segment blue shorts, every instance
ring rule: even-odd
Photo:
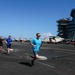
[[[7,48],[11,48],[11,44],[7,44]]]
[[[37,55],[39,51],[33,51],[34,56],[36,56]]]

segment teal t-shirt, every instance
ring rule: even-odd
[[[39,51],[40,47],[42,42],[41,39],[40,39],[35,38],[31,40],[31,43],[35,45],[35,48],[33,45],[32,48],[34,51]]]

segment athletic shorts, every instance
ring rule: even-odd
[[[1,44],[0,42],[0,46],[3,46],[2,42]]]
[[[0,42],[0,46],[3,46],[3,42],[1,40]]]
[[[11,44],[7,44],[7,48],[11,48]]]
[[[33,51],[34,56],[36,56],[37,55],[39,51]]]

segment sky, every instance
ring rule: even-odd
[[[42,34],[40,35],[46,36],[50,36],[50,35],[54,36],[57,35],[57,23],[56,21],[62,18],[69,18],[70,16],[71,11],[74,7],[75,9],[75,0],[0,0],[0,35],[3,36],[8,37],[6,36],[11,35],[13,37],[20,37],[31,38],[36,36],[34,35],[38,32]]]

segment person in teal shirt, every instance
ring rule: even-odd
[[[41,41],[40,36],[41,36],[40,33],[37,33],[36,36],[36,38],[32,39],[31,42],[32,49],[34,56],[33,60],[31,62],[32,67],[34,65],[34,61],[38,58],[38,53],[40,49],[42,43],[42,39]]]

